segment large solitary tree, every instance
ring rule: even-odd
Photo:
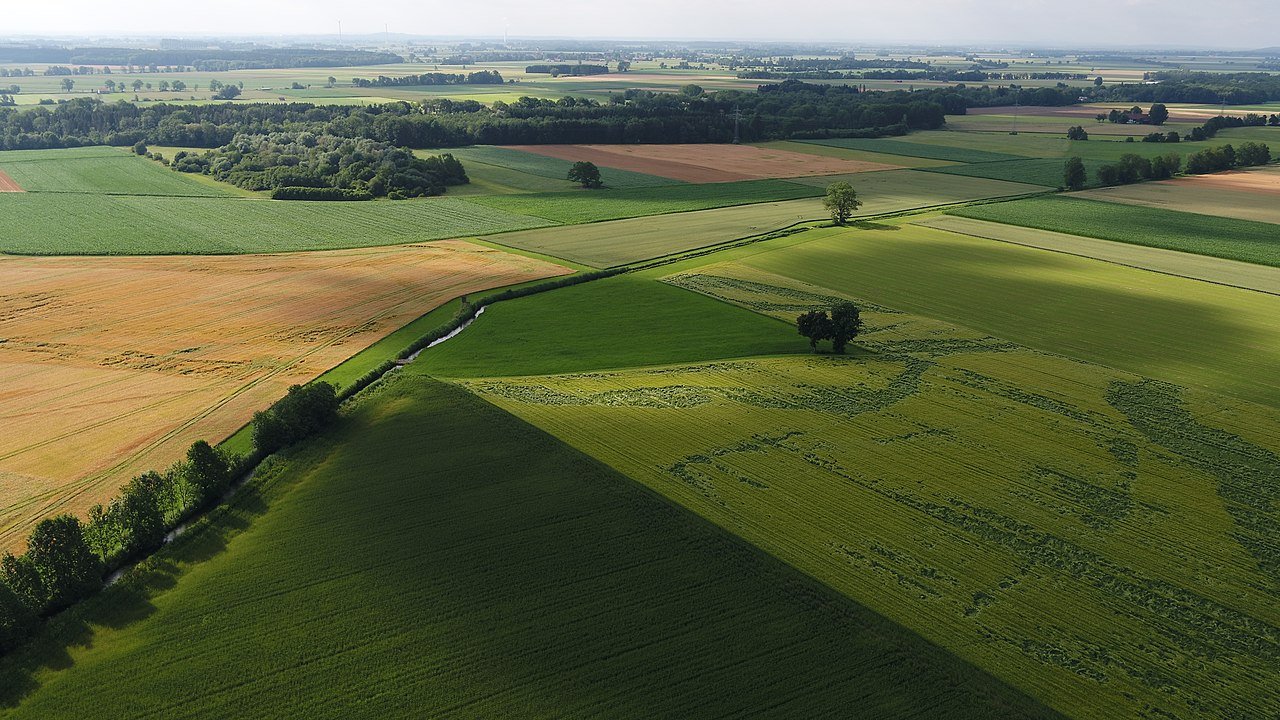
[[[800,315],[797,319],[798,333],[809,340],[812,349],[816,352],[818,343],[823,340],[830,339],[832,334],[832,322],[826,311],[820,310],[814,310]]]
[[[1151,124],[1156,125],[1163,125],[1167,120],[1169,116],[1169,112],[1164,104],[1160,103],[1156,103],[1152,105],[1148,114]]]
[[[1080,157],[1072,157],[1067,160],[1064,167],[1064,177],[1063,184],[1066,189],[1071,190],[1079,190],[1083,188],[1087,181],[1087,176],[1085,167]]]
[[[584,188],[589,188],[591,189],[603,187],[603,183],[599,169],[594,163],[586,161],[578,161],[573,164],[568,173],[568,180],[579,183]]]
[[[862,328],[862,322],[859,308],[851,302],[839,302],[831,309],[831,337],[834,351],[838,354],[844,354],[848,342],[859,334]]]
[[[835,223],[839,225],[845,225],[856,211],[863,204],[857,198],[857,193],[848,182],[840,181],[828,186],[824,203]]]

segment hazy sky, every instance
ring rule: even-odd
[[[501,36],[505,23],[513,36],[553,36],[807,40],[949,44],[976,43],[1254,48],[1280,45],[1280,0],[1027,0],[784,0],[780,3],[751,0],[561,0],[546,3],[529,0],[385,0],[370,2],[346,0],[220,0],[208,2],[185,0],[0,0],[0,36],[18,34],[101,35],[270,35],[335,33],[339,19],[346,34],[381,32],[385,24],[394,32],[429,35]]]

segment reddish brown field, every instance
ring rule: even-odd
[[[24,190],[8,175],[2,170],[0,170],[0,193],[13,192],[24,192]]]
[[[713,144],[644,145],[550,145],[518,146],[513,149],[571,161],[589,161],[599,165],[697,183],[726,182],[743,180],[844,174],[893,169],[899,169],[896,165],[851,160],[745,145]]]
[[[0,550],[18,547],[32,522],[53,512],[84,513],[92,504],[105,501],[134,473],[169,466],[196,439],[217,441],[235,432],[258,411],[282,396],[290,385],[310,380],[403,325],[460,294],[570,272],[553,264],[457,240],[411,246],[277,255],[209,257],[0,257],[0,435]]]

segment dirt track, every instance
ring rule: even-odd
[[[13,192],[25,192],[15,181],[2,170],[0,170],[0,193]]]

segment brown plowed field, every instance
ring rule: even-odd
[[[418,245],[295,254],[213,257],[30,258],[0,257],[0,429],[0,550],[19,546],[32,522],[56,511],[82,514],[94,503],[107,501],[133,473],[169,466],[195,439],[221,440],[294,385],[314,378],[392,331],[460,294],[570,272],[553,264],[456,240]]]
[[[0,170],[0,193],[17,192],[24,192],[23,188],[18,185],[13,179],[2,170]]]
[[[545,145],[517,146],[513,149],[570,161],[589,161],[599,165],[696,183],[726,182],[745,180],[843,174],[895,169],[901,166],[851,160],[745,145],[715,144],[639,144],[635,145]]]

